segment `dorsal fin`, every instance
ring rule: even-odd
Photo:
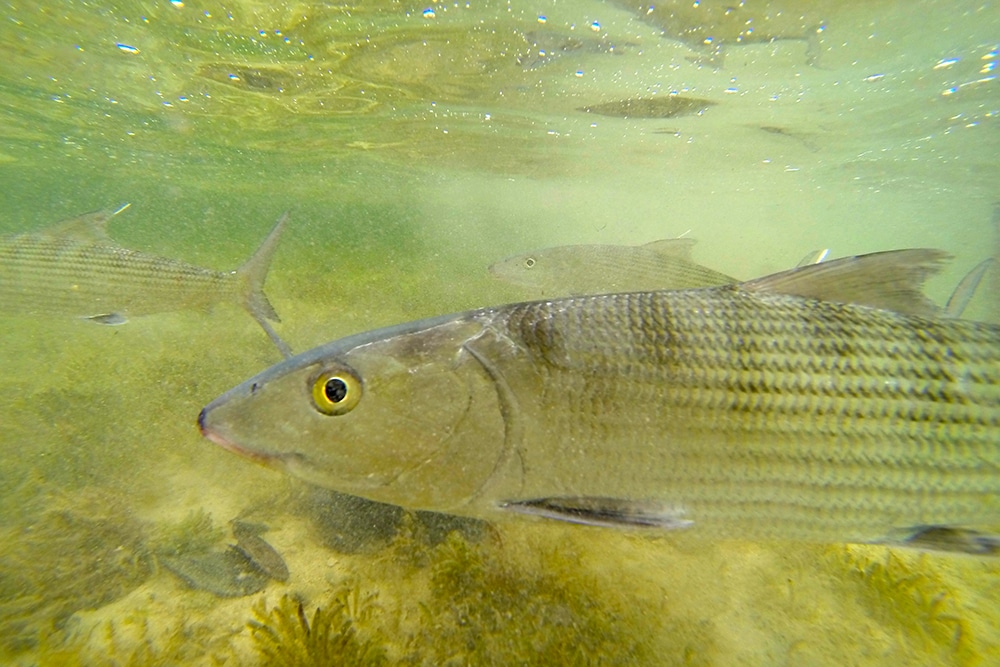
[[[926,278],[940,270],[942,264],[951,257],[947,252],[931,249],[905,249],[849,257],[793,269],[742,283],[738,288],[748,292],[781,294],[828,301],[854,304],[895,311],[904,314],[931,317],[939,314],[941,310],[922,293],[922,287]]]
[[[37,232],[39,236],[71,238],[81,241],[109,245],[116,245],[107,234],[107,226],[110,219],[131,205],[127,203],[115,209],[105,209],[91,212],[58,222]]]
[[[691,238],[672,238],[653,241],[642,245],[641,247],[660,255],[690,261],[692,248],[696,244],[696,240]]]

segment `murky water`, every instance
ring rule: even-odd
[[[684,234],[698,239],[695,260],[743,279],[790,267],[809,250],[829,247],[834,256],[902,247],[937,247],[956,257],[928,292],[940,302],[963,273],[997,249],[1000,8],[995,2],[827,2],[663,3],[656,6],[598,0],[442,3],[68,2],[4,2],[0,36],[1,234],[36,229],[90,210],[133,204],[110,223],[109,235],[122,245],[222,270],[239,267],[284,209],[292,215],[265,289],[283,321],[275,327],[296,351],[360,330],[521,297],[515,288],[492,282],[485,268],[498,258],[547,244],[637,243]],[[336,500],[225,452],[200,437],[193,422],[205,402],[281,357],[261,331],[235,304],[149,316],[116,327],[5,312],[0,353],[0,655],[5,663],[42,664],[325,664],[336,649],[351,662],[427,664],[988,664],[1000,662],[996,563],[871,547],[688,543],[682,538],[513,521],[499,526],[460,525],[450,538],[439,524]],[[192,587],[228,586],[224,555],[236,516],[255,525],[288,565],[288,581],[261,580],[262,591],[232,598]],[[971,303],[969,317],[997,320],[996,283]],[[181,557],[188,580],[165,565]]]

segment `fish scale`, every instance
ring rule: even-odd
[[[609,424],[647,423],[622,441],[633,448],[651,432],[656,434],[661,472],[639,495],[667,495],[694,515],[712,515],[725,532],[733,532],[726,513],[733,503],[758,505],[753,516],[777,524],[772,532],[785,535],[805,511],[818,526],[800,525],[796,530],[819,533],[831,519],[819,516],[824,510],[847,507],[912,514],[908,507],[930,496],[963,519],[982,514],[981,502],[989,501],[996,519],[1000,489],[1000,388],[1000,336],[995,326],[963,321],[918,321],[889,311],[817,301],[806,304],[792,297],[761,299],[732,288],[613,295],[524,304],[498,314],[492,325],[523,348],[534,364],[545,366],[541,412],[561,417],[551,432],[568,432],[576,447],[595,448],[592,435],[608,431]],[[706,487],[725,484],[728,503],[697,511]],[[783,497],[797,500],[790,515],[780,512]],[[742,495],[738,483],[764,484],[765,496],[752,486]],[[582,379],[575,371],[586,368],[596,375]],[[954,364],[951,370],[931,362]],[[841,337],[833,348],[830,335]]]
[[[84,314],[95,301],[113,305],[124,304],[130,314],[136,315],[195,306],[206,306],[221,300],[237,298],[238,288],[234,272],[219,272],[119,247],[98,245],[70,240],[53,240],[43,236],[24,235],[0,241],[0,300],[9,307],[45,313],[62,314],[69,310]]]

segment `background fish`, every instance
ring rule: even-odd
[[[506,258],[490,266],[489,271],[495,277],[506,282],[530,289],[539,296],[544,297],[713,286],[735,283],[736,279],[691,261],[690,254],[696,241],[690,237],[660,240],[638,246],[616,245],[572,245],[552,247]]]
[[[918,288],[947,256],[935,250],[908,250],[835,260],[719,288],[591,296],[515,304],[430,319],[348,337],[301,354],[254,377],[210,403],[198,418],[203,435],[232,451],[330,488],[401,506],[486,518],[514,512],[590,524],[681,529],[701,536],[896,543],[953,551],[994,553],[1000,510],[1000,326],[945,318]]]
[[[119,246],[107,236],[106,227],[109,220],[128,205],[116,209],[92,212],[39,231],[0,237],[0,308],[4,313],[35,316],[79,316],[104,324],[122,324],[128,317],[189,308],[208,308],[221,301],[239,302],[262,327],[285,356],[290,356],[290,349],[275,333],[267,320],[280,321],[263,291],[267,272],[288,215],[282,215],[266,238],[246,263],[235,271],[217,271]]]
[[[643,2],[636,0],[613,0],[614,4],[635,11],[640,18],[662,28],[664,37],[681,41],[691,48],[709,54],[704,60],[716,66],[721,66],[724,47],[750,43],[768,43],[778,40],[801,40],[806,43],[808,63],[815,64],[819,54],[818,30],[824,21],[821,12],[830,8],[815,2],[810,3],[780,2],[734,3],[727,0],[700,0],[696,2],[669,0],[662,2]]]

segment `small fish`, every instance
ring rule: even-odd
[[[283,582],[287,581],[290,575],[284,560],[276,550],[259,535],[266,531],[266,527],[235,519],[231,523],[233,534],[237,541],[236,548],[240,551],[263,572],[272,579]]]
[[[79,316],[101,324],[115,325],[127,322],[127,317],[190,308],[207,308],[219,302],[229,300],[239,302],[262,327],[284,356],[291,356],[291,351],[266,320],[280,321],[263,291],[265,278],[288,214],[282,215],[266,238],[247,262],[235,271],[216,271],[120,246],[107,236],[106,227],[110,219],[126,208],[127,204],[117,209],[93,212],[62,222],[44,230],[0,237],[0,309],[4,313],[33,316]]]
[[[489,271],[495,277],[506,282],[530,289],[540,297],[544,297],[713,286],[736,283],[736,279],[693,262],[690,257],[691,250],[696,241],[690,238],[674,238],[655,241],[640,246],[610,245],[573,245],[552,247],[506,258],[490,266]]]
[[[532,30],[519,33],[526,43],[525,47],[517,50],[516,57],[517,63],[525,70],[539,69],[564,55],[573,53],[584,54],[604,53],[614,55],[623,53],[629,45],[617,45],[607,39],[607,34],[603,33],[598,37],[582,37],[576,34],[564,34],[556,30]]]
[[[830,8],[812,3],[770,1],[758,3],[734,2],[730,0],[666,0],[654,2],[633,0],[613,0],[614,4],[637,12],[639,18],[662,29],[664,37],[682,42],[692,49],[707,55],[692,59],[697,63],[704,62],[716,67],[721,66],[725,49],[736,45],[754,43],[770,43],[776,40],[800,40],[806,43],[806,61],[813,66],[818,59],[820,48],[818,35],[824,22],[819,13]]]
[[[178,577],[190,588],[208,591],[217,596],[226,598],[247,596],[261,591],[266,587],[269,577],[245,552],[234,546],[230,546],[224,551],[210,551],[202,553],[181,555],[173,554],[159,554],[158,562]]]
[[[708,100],[678,95],[667,95],[662,97],[650,98],[633,98],[580,107],[576,109],[582,112],[619,118],[646,119],[672,118],[689,115],[698,115],[718,103]]]
[[[513,513],[593,525],[681,531],[706,538],[778,539],[890,544],[952,552],[995,555],[1000,545],[1000,325],[947,318],[921,292],[921,285],[949,256],[940,251],[917,248],[825,261],[738,284],[710,288],[583,296],[484,308],[357,334],[300,354],[255,376],[211,402],[198,416],[202,434],[223,448],[329,488],[398,506],[489,519]]]

